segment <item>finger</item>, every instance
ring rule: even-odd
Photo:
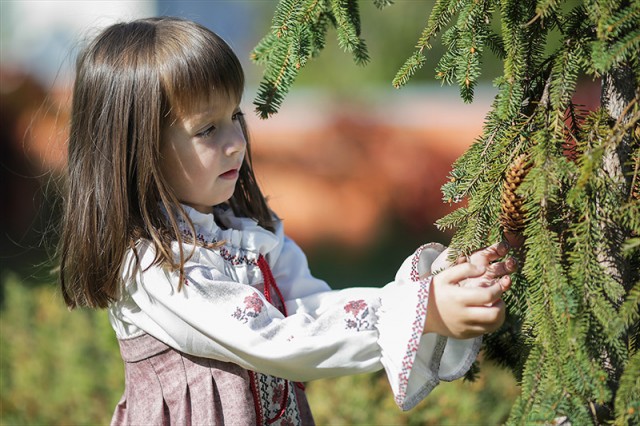
[[[481,276],[487,270],[484,266],[479,265],[475,265],[471,263],[461,263],[463,264],[455,265],[446,269],[437,275],[438,281],[442,282],[457,283],[465,279],[475,277]]]
[[[456,260],[455,264],[459,264],[468,262],[468,256],[459,256]]]
[[[497,330],[504,322],[506,315],[505,302],[499,301],[489,307],[470,307],[468,313],[469,316],[468,325],[473,328],[481,327],[485,329],[485,332],[491,332]]]
[[[483,287],[465,287],[463,291],[459,296],[462,303],[468,306],[483,306],[492,304],[501,298],[503,291],[502,287],[499,282],[495,282],[490,285]]]
[[[469,316],[465,324],[464,329],[459,335],[458,338],[465,339],[475,337],[498,330],[504,323],[506,316],[506,311],[503,304],[499,304],[488,308],[484,307],[474,307],[472,311],[468,312]]]
[[[498,280],[498,283],[502,288],[503,293],[507,291],[511,288],[512,283],[512,279],[509,275],[505,275]]]
[[[452,248],[448,247],[438,256],[438,260],[441,257],[445,259],[445,263],[441,269],[441,270],[447,268],[448,268],[456,264],[460,263],[460,258],[458,258],[454,260],[452,260],[452,256],[451,249]]]
[[[498,262],[490,264],[487,268],[487,276],[491,278],[495,278],[510,274],[516,271],[517,267],[515,259],[510,258],[503,262]]]
[[[508,246],[506,242],[500,242],[484,248],[473,253],[469,257],[469,262],[476,264],[482,264],[486,265],[506,255],[508,251]]]

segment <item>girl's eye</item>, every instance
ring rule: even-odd
[[[235,113],[234,113],[232,117],[233,120],[238,120],[245,115],[244,114],[244,113],[240,111]]]
[[[215,130],[215,126],[212,125],[204,130],[196,134],[197,137],[203,138],[208,136]]]

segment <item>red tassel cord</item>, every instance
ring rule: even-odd
[[[267,301],[278,308],[282,314],[286,317],[288,314],[283,296],[272,273],[271,269],[267,261],[263,255],[260,255],[257,262],[259,268],[263,276],[264,284],[264,294]],[[285,379],[284,394],[284,398],[281,404],[281,408],[275,417],[271,419],[267,419],[267,423],[271,424],[283,416],[287,406],[289,389],[289,381]],[[272,291],[276,294],[279,300],[279,306],[273,304]],[[305,388],[302,383],[295,382],[295,385],[304,392]]]

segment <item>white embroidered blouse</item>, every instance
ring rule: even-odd
[[[414,407],[442,380],[449,381],[463,376],[477,356],[481,339],[458,340],[431,334],[422,335],[429,293],[431,263],[444,248],[437,244],[423,245],[402,264],[393,281],[381,288],[353,288],[332,291],[327,284],[311,275],[305,255],[296,244],[285,236],[280,221],[274,233],[260,227],[251,219],[235,217],[231,210],[216,209],[216,215],[226,230],[217,225],[212,214],[203,214],[185,206],[200,240],[206,242],[225,242],[216,249],[184,244],[185,253],[195,252],[185,264],[185,281],[178,291],[179,274],[159,266],[150,266],[155,256],[151,243],[140,241],[137,247],[140,264],[137,268],[133,251],[127,254],[122,267],[122,296],[108,308],[110,321],[119,339],[133,338],[147,333],[175,349],[189,354],[235,363],[247,369],[299,382],[321,378],[375,371],[384,367],[398,406],[405,411]],[[262,273],[257,263],[260,254],[266,258],[286,305],[287,317],[264,298]],[[172,248],[177,259],[179,246],[175,242]]]

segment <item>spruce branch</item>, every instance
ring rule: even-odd
[[[460,33],[457,26],[453,26],[446,31],[445,31],[442,37],[442,40],[447,50],[441,58],[436,67],[436,78],[442,80],[443,84],[452,85],[456,80],[456,76],[458,68],[458,42],[460,38]]]
[[[637,325],[640,320],[640,282],[636,282],[632,289],[627,293],[626,298],[620,308],[618,313],[620,320],[620,330],[618,330],[619,335],[626,332],[636,324]]]
[[[545,372],[546,358],[539,345],[534,345],[528,355],[523,371],[521,387],[530,391],[527,393],[521,392],[514,404],[511,411],[511,418],[521,419],[520,422],[511,421],[507,423],[512,425],[519,424],[525,424],[527,413],[529,413],[534,405],[535,401],[539,394],[539,389],[544,378],[543,375]]]
[[[568,107],[576,87],[579,72],[581,71],[583,49],[573,45],[567,45],[555,58],[551,73],[550,102],[550,107],[554,109],[554,117],[552,121],[553,132],[556,137],[561,138],[564,133],[565,125],[565,112]]]
[[[379,9],[382,9],[393,4],[395,2],[392,0],[373,0],[374,5]]]
[[[461,9],[456,25],[459,30],[460,37],[457,41],[456,79],[460,90],[461,97],[465,102],[469,103],[473,101],[474,88],[480,75],[480,68],[481,58],[484,47],[484,41],[489,33],[488,24],[484,23],[489,21],[490,8],[488,2],[469,2]]]
[[[442,28],[448,24],[453,16],[463,4],[463,0],[437,0],[434,5],[429,17],[426,25],[422,32],[416,45],[416,50],[405,62],[398,71],[393,79],[392,83],[395,88],[399,88],[405,85],[408,81],[423,64],[425,60],[424,49],[431,49],[430,39],[436,35]],[[440,77],[444,77],[443,73]]]
[[[620,380],[620,386],[616,396],[615,404],[616,426],[623,426],[640,423],[640,351],[636,350],[627,363],[625,370]]]
[[[640,135],[636,139],[636,143],[638,148],[632,157],[633,159],[633,168],[630,189],[629,193],[628,202],[634,201],[640,201],[640,151]],[[640,126],[636,126],[635,131],[640,134]]]
[[[250,54],[250,59],[258,64],[264,65],[268,64],[271,59],[273,51],[275,50],[277,41],[277,37],[270,33],[263,37],[259,42],[254,48]]]
[[[421,51],[425,48],[431,49],[430,40],[448,24],[464,3],[464,0],[437,0],[434,5],[428,19],[426,27],[423,30],[415,47]]]
[[[506,54],[503,40],[501,36],[491,31],[487,36],[486,40],[486,44],[491,50],[500,60],[504,60]]]
[[[257,96],[254,101],[261,118],[266,118],[278,110],[297,73],[297,68],[292,63],[292,53],[296,47],[292,44],[284,46],[286,50],[284,52],[280,51],[275,51],[272,60],[272,66],[266,70],[264,78],[259,87]]]
[[[338,42],[342,49],[352,54],[355,62],[363,66],[369,59],[365,42],[360,36],[361,26],[357,0],[281,0],[276,7],[270,33],[261,40],[251,54],[251,58],[258,63],[267,65],[254,103],[261,118],[265,118],[277,112],[300,70],[305,66],[310,58],[316,57],[325,45],[325,37],[329,24],[336,26]]]
[[[360,37],[360,21],[358,9],[358,4],[356,0],[330,0],[331,10],[335,19],[339,46],[345,51],[353,54],[353,57],[357,65],[365,65],[369,60],[366,44]]]
[[[587,117],[584,128],[585,136],[583,141],[578,148],[581,149],[579,163],[580,167],[578,177],[576,181],[575,188],[577,191],[582,190],[599,168],[603,165],[604,157],[608,151],[615,151],[618,146],[624,139],[627,134],[640,123],[640,109],[632,113],[623,113],[612,127],[609,124],[609,116],[604,110],[600,109]],[[635,98],[624,110],[629,111],[633,105],[638,101]],[[574,192],[570,192],[568,198],[571,202]]]
[[[323,39],[317,35],[317,31],[326,30],[322,14],[325,5],[319,0],[282,0],[278,5],[274,14],[270,33],[263,38],[252,52],[251,58],[258,63],[266,64],[263,79],[259,86],[258,92],[254,104],[261,118],[266,118],[278,110],[301,68],[305,65],[309,57],[313,56],[318,47],[313,43]]]
[[[286,37],[289,29],[292,22],[295,22],[295,16],[299,13],[300,9],[301,0],[282,0],[276,9],[272,21],[271,32],[278,38]]]
[[[637,52],[640,51],[640,25],[634,32],[630,32],[620,39],[612,43],[602,42],[598,42],[594,43],[593,52],[593,62],[595,69],[599,72],[604,74],[614,67],[627,61],[632,61],[635,57],[637,60]]]
[[[617,11],[614,4],[610,4],[611,8],[601,8],[596,5],[596,10],[602,10],[604,13],[599,14],[594,17],[597,22],[596,30],[598,39],[602,41],[609,41],[619,37],[622,33],[638,27],[638,23],[640,19],[640,5],[638,2],[631,1]]]
[[[544,0],[537,3],[536,7],[535,16],[531,20],[526,23],[526,25],[531,25],[539,20],[543,21],[550,16],[555,16],[561,0]]]
[[[594,45],[592,59],[595,71],[601,73],[606,73],[609,69],[626,61],[637,61],[637,54],[640,44],[640,2],[632,1],[619,9],[616,9],[617,5],[613,4],[606,5],[594,4],[596,10],[600,13],[592,18],[597,22],[596,32],[597,41]]]
[[[395,88],[399,88],[405,85],[415,73],[419,69],[422,67],[426,59],[426,57],[419,51],[415,51],[406,61],[399,70],[393,79],[392,84]]]

